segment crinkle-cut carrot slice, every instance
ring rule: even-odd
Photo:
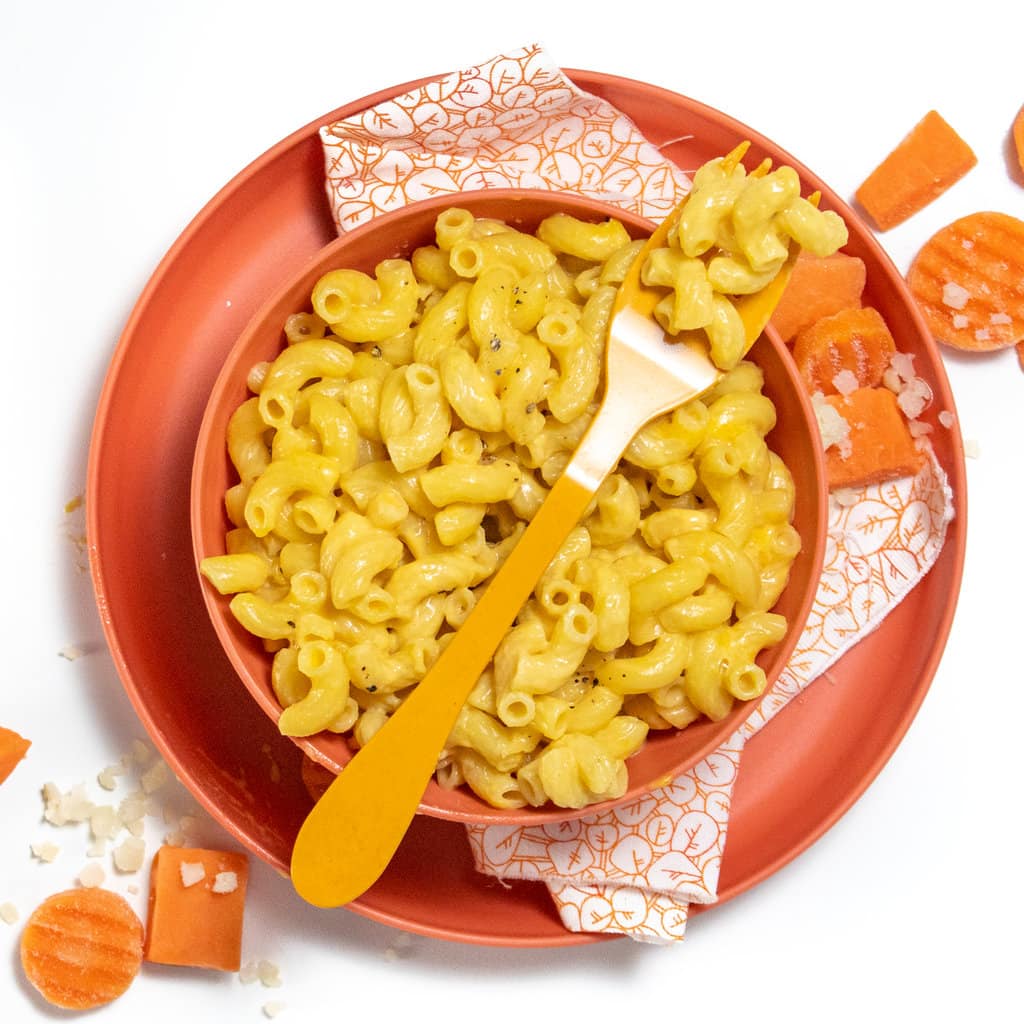
[[[1008,347],[1024,340],[1024,221],[1000,212],[982,211],[967,215],[942,228],[926,241],[912,262],[907,275],[908,285],[936,340],[957,349],[973,351],[989,351]]]
[[[867,306],[844,310],[816,321],[797,334],[793,347],[794,361],[810,392],[820,391],[824,394],[834,394],[841,390],[834,382],[843,371],[851,375],[856,387],[878,386],[896,351],[895,342],[887,324],[877,309]]]
[[[866,279],[866,266],[859,257],[840,252],[824,257],[816,257],[804,251],[796,261],[784,293],[771,318],[771,324],[785,342],[791,341],[799,331],[824,316],[831,315],[844,309],[861,306]]]
[[[244,854],[209,849],[172,847],[164,845],[154,856],[151,869],[148,922],[144,957],[149,962],[235,972],[240,969],[242,936],[249,861]]]
[[[10,729],[0,726],[0,784],[5,780],[24,757],[31,746],[31,742]]]
[[[956,131],[934,110],[927,113],[871,173],[856,192],[856,198],[881,231],[887,230],[902,223],[940,196],[977,164],[977,157]]]
[[[58,893],[47,898],[29,917],[21,937],[20,948],[21,963],[27,978],[48,1002],[64,1009],[87,1010],[110,1003],[124,993],[137,975],[142,961],[143,925],[127,901],[119,895],[101,888],[81,888]]]
[[[824,398],[850,426],[847,442],[828,447],[825,452],[828,484],[831,489],[864,485],[915,474],[923,465],[924,455],[917,446],[893,393],[886,388],[860,388],[848,395],[831,395]]]
[[[302,781],[313,802],[318,801],[336,776],[330,770],[308,756],[303,756],[300,772]]]

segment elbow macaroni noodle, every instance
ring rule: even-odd
[[[333,730],[365,745],[438,657],[564,467],[596,409],[602,380],[604,339],[617,286],[640,246],[616,220],[594,225],[561,213],[544,220],[534,236],[454,207],[438,215],[434,240],[404,260],[382,260],[374,275],[339,269],[323,275],[312,292],[312,312],[295,313],[284,326],[287,348],[248,377],[253,396],[232,417],[226,443],[240,481],[228,493],[227,554],[206,558],[200,568],[244,627],[262,639],[273,659],[272,685],[283,710],[278,727],[293,737]],[[814,252],[832,251],[845,240],[841,220],[802,199],[791,169],[746,171],[739,162],[720,158],[699,169],[679,224],[643,268],[644,282],[665,292],[655,316],[670,333],[703,331],[724,377],[710,392],[642,428],[538,584],[462,712],[437,765],[442,786],[466,785],[497,808],[553,803],[575,809],[625,792],[628,760],[651,730],[683,728],[703,715],[718,720],[765,688],[757,653],[782,639],[787,622],[772,611],[801,543],[792,523],[793,478],[764,441],[776,418],[756,365],[742,360],[742,329],[728,296],[762,288],[785,260],[790,239]]]

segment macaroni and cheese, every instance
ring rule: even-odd
[[[403,259],[385,259],[371,275],[345,268],[326,273],[312,290],[311,309],[288,318],[283,352],[249,374],[251,394],[231,418],[226,444],[239,481],[227,492],[226,554],[203,559],[201,570],[272,656],[272,687],[283,708],[278,728],[290,736],[345,732],[358,747],[367,743],[442,652],[564,468],[596,410],[601,391],[605,335],[618,286],[641,246],[616,219],[595,225],[562,213],[545,219],[533,235],[453,206],[437,217],[434,241]],[[703,715],[717,721],[766,686],[756,656],[784,636],[786,621],[772,611],[801,543],[792,523],[794,491],[790,472],[764,441],[776,420],[757,365],[743,359],[742,327],[728,297],[763,288],[786,258],[790,240],[818,252],[841,245],[841,221],[804,200],[789,168],[746,173],[739,161],[716,160],[700,168],[678,227],[643,266],[643,282],[664,294],[655,314],[669,333],[702,331],[724,376],[709,392],[642,428],[548,567],[462,709],[436,770],[442,786],[466,785],[495,807],[583,806],[624,793],[628,761],[652,729],[682,729]]]

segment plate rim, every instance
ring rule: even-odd
[[[134,303],[109,360],[90,435],[86,482],[86,529],[93,590],[103,631],[123,688],[161,752],[199,802],[210,811],[207,800],[187,783],[188,775],[158,730],[150,730],[140,696],[128,682],[133,674],[114,631],[101,552],[96,542],[98,511],[95,499],[102,462],[102,442],[115,392],[135,327],[183,250],[217,212],[224,200],[265,166],[325,124],[395,98],[441,76],[431,75],[382,89],[341,106],[302,125],[263,152],[234,175],[199,209],[159,260]],[[956,511],[939,557],[953,559],[951,585],[934,633],[936,640],[895,725],[857,781],[802,838],[731,886],[720,890],[716,904],[690,907],[694,917],[758,885],[816,843],[863,796],[902,741],[929,690],[947,644],[962,585],[966,544],[967,494],[963,447],[958,425],[951,430],[952,465],[943,464],[954,495]],[[674,104],[681,102],[701,115],[718,121],[738,132],[768,143],[771,149],[816,180],[822,180],[779,145],[729,115],[682,93],[632,78],[596,71],[563,67],[563,71],[579,88],[600,93],[616,86],[644,92]],[[506,939],[484,936],[467,928],[438,930],[357,900],[348,908],[378,922],[447,940],[508,947],[553,947],[605,941],[621,936],[567,931],[562,936]],[[887,266],[924,343],[931,348],[942,399],[951,410],[955,405],[940,353],[910,297],[904,279],[876,237],[846,201],[825,185],[826,198],[863,226],[861,241],[879,264]],[[269,863],[268,852],[238,830],[221,824],[232,836]],[[758,744],[760,732],[748,742]]]

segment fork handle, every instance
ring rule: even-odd
[[[308,815],[297,836],[291,859],[291,877],[296,890],[306,901],[321,907],[340,906],[358,897],[375,882],[392,858],[411,822],[462,705],[543,572],[558,551],[566,536],[582,517],[601,480],[592,487],[597,457],[591,453],[586,474],[564,471],[470,614],[436,662],[388,721],[342,770]],[[622,450],[604,456],[612,469]],[[585,439],[578,452],[589,449]]]

